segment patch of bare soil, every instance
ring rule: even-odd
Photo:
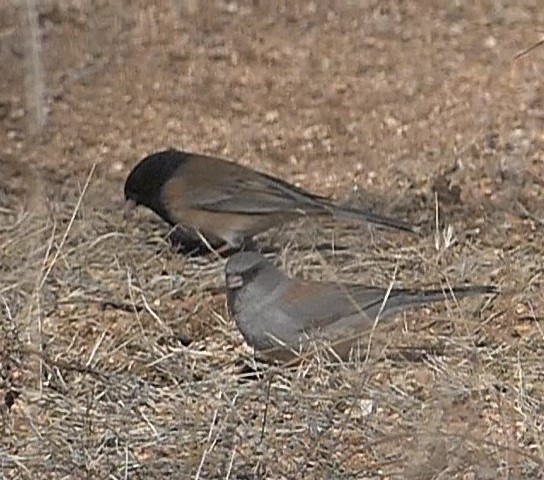
[[[514,60],[514,55],[538,41],[544,14],[537,1],[436,2],[359,1],[281,2],[43,0],[30,17],[25,2],[4,2],[0,8],[0,335],[0,475],[4,478],[322,478],[461,479],[534,478],[544,475],[543,427],[544,409],[544,155],[544,46]],[[222,155],[293,181],[316,192],[358,202],[423,226],[422,238],[349,226],[305,222],[265,234],[260,241],[279,247],[278,263],[294,276],[412,287],[475,283],[500,285],[503,294],[493,298],[475,298],[408,312],[391,325],[375,332],[368,359],[336,366],[314,357],[291,369],[257,366],[225,310],[221,260],[177,256],[165,241],[168,228],[147,211],[127,224],[121,219],[122,186],[129,169],[148,152],[171,146]]]

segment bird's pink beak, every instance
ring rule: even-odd
[[[123,216],[126,221],[130,217],[132,212],[137,205],[137,203],[133,200],[132,199],[128,199],[125,203],[123,211]]]
[[[237,289],[242,287],[243,285],[243,280],[241,275],[238,275],[232,274],[227,277],[226,282],[228,290],[229,289]]]

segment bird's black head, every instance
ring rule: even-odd
[[[131,209],[138,205],[142,205],[147,207],[154,211],[164,219],[170,221],[167,213],[161,200],[161,190],[165,183],[172,178],[176,171],[185,161],[187,157],[186,153],[176,150],[171,149],[157,152],[151,154],[142,159],[133,169],[127,177],[124,188],[124,192],[126,203],[125,215],[129,213]]]
[[[256,252],[248,251],[246,252],[239,252],[229,257],[225,267],[225,277],[227,289],[232,291],[237,290],[247,285],[261,273],[267,270],[278,271],[264,256]]]

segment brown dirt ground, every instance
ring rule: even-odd
[[[105,1],[38,1],[42,73],[34,67],[25,1],[0,5],[0,303],[2,334],[0,338],[0,475],[4,478],[347,478],[444,479],[544,478],[544,267],[544,46],[514,61],[515,54],[539,40],[544,17],[538,1],[325,1],[315,2]],[[505,292],[496,298],[472,299],[405,313],[385,331],[376,332],[369,359],[346,365],[329,365],[315,357],[292,369],[263,367],[263,376],[244,378],[252,356],[225,312],[220,261],[177,256],[164,241],[168,228],[145,210],[125,224],[120,215],[122,184],[130,168],[146,153],[169,146],[222,155],[296,182],[317,192],[358,201],[426,227],[424,238],[320,224],[295,225],[262,237],[280,247],[284,269],[301,276],[411,286],[493,282]],[[451,226],[454,242],[434,227],[437,205],[441,227]],[[316,244],[331,241],[350,250],[316,249]],[[42,81],[45,93],[43,106],[38,101]]]

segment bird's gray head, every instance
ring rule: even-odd
[[[262,254],[255,252],[240,252],[229,257],[225,267],[225,276],[227,289],[232,290],[236,290],[245,286],[260,274],[267,271],[280,273]]]

